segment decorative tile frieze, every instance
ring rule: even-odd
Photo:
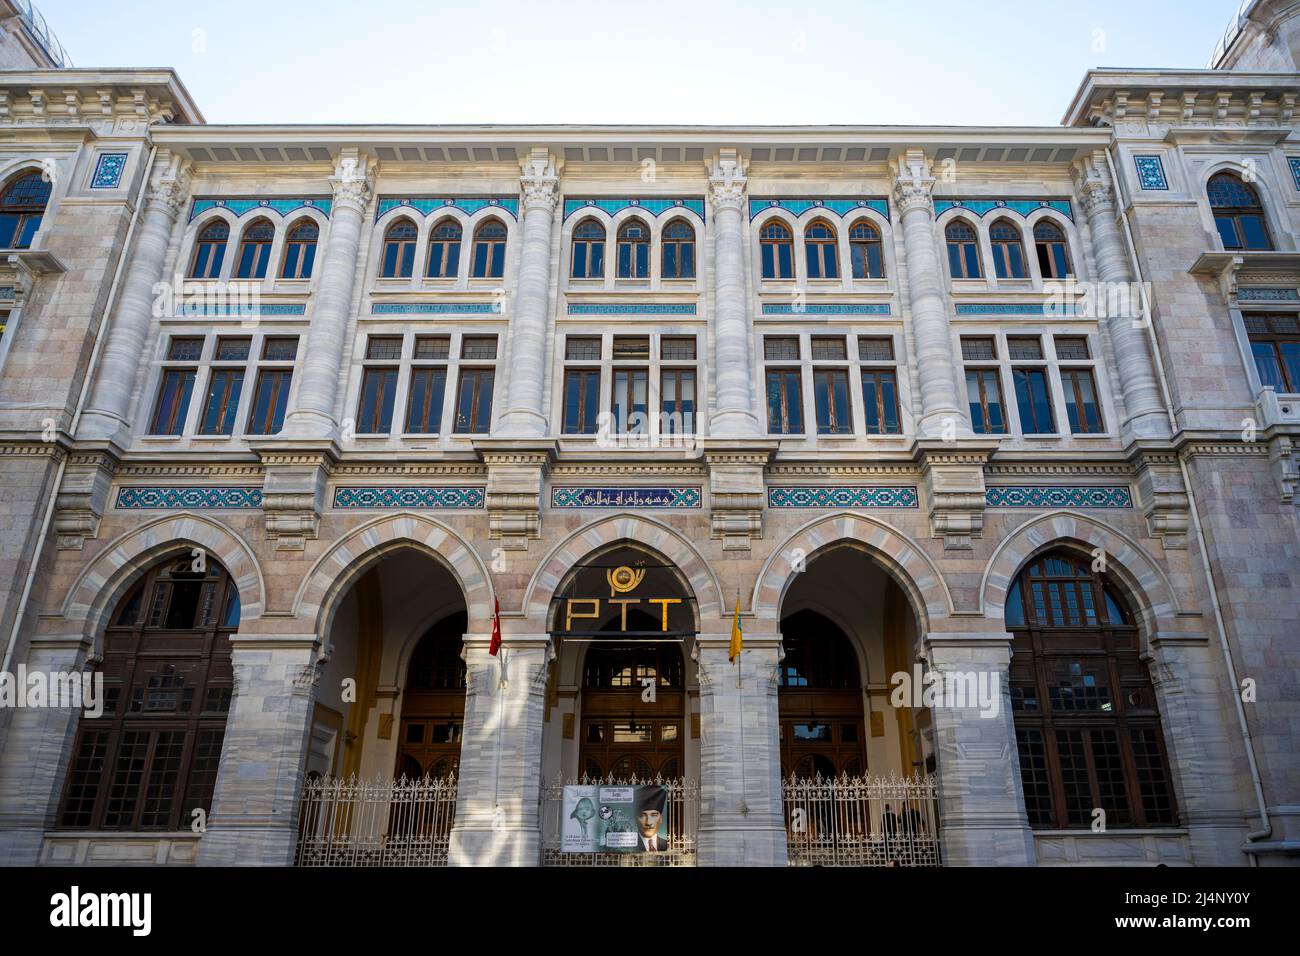
[[[96,162],[90,185],[91,189],[110,189],[119,187],[129,156],[128,152],[106,152],[100,154]]]
[[[564,220],[579,212],[599,210],[611,216],[629,208],[635,208],[656,217],[669,213],[684,211],[690,211],[703,221],[706,216],[704,198],[608,198],[566,198],[564,202]]]
[[[1265,302],[1288,301],[1300,301],[1300,290],[1293,288],[1245,287],[1239,287],[1237,293],[1237,301],[1261,301]]]
[[[1073,208],[1070,200],[996,199],[943,199],[934,201],[934,209],[936,217],[953,208],[959,208],[972,213],[981,218],[991,212],[1010,212],[1026,217],[1037,210],[1045,208],[1055,210],[1073,221]]]
[[[4,286],[0,288],[0,300],[14,300],[16,297],[16,292],[14,286]]]
[[[285,218],[297,210],[314,207],[328,217],[331,213],[333,201],[331,197],[243,198],[226,198],[195,198],[192,203],[188,221],[192,221],[201,214],[211,209],[220,208],[230,211],[237,217],[241,217],[251,212],[274,212]]]
[[[805,304],[796,309],[793,303],[763,303],[761,310],[763,315],[855,315],[888,316],[892,313],[889,304],[851,304],[841,303]]]
[[[399,208],[426,216],[454,208],[471,215],[487,208],[497,209],[507,213],[514,218],[518,218],[518,199],[511,197],[380,197],[377,203],[375,217],[376,221],[388,212]]]
[[[367,509],[483,509],[485,500],[484,487],[440,486],[341,486],[334,489],[333,508],[354,510]]]
[[[616,303],[566,303],[566,314],[571,315],[674,315],[693,316],[697,314],[697,307],[695,303],[644,303],[638,304]]]
[[[986,491],[986,503],[988,507],[1013,509],[1070,507],[1096,509],[1129,509],[1133,507],[1132,494],[1127,486],[1079,486],[1051,485],[1047,486],[991,486]]]
[[[700,509],[702,502],[702,489],[698,487],[676,486],[646,487],[635,486],[629,487],[610,486],[600,487],[556,486],[551,490],[551,507],[558,509],[604,508]]]
[[[774,486],[768,488],[768,507],[774,509],[867,508],[905,508],[910,509],[918,507],[918,494],[916,486]]]
[[[251,303],[230,305],[232,304],[202,302],[181,303],[177,306],[176,315],[183,317],[245,317],[268,316],[304,316],[306,311],[306,303],[281,303],[271,304]]]
[[[501,310],[499,304],[494,302],[452,303],[371,303],[370,315],[445,314],[498,314]]]
[[[1134,161],[1141,190],[1168,190],[1168,184],[1161,157],[1157,155],[1134,155]]]
[[[750,198],[749,203],[749,214],[751,220],[766,210],[776,208],[787,211],[797,217],[811,209],[828,212],[842,218],[850,213],[866,208],[872,209],[889,221],[890,215],[888,201],[883,198]]]
[[[959,303],[955,305],[955,314],[959,317],[1016,316],[1059,317],[1076,315],[1078,309],[1074,303],[1046,300],[1040,304],[1030,303]]]
[[[262,488],[254,486],[136,486],[120,488],[116,499],[116,508],[128,510],[219,509],[258,509],[262,507],[263,499]]]
[[[1288,164],[1297,190],[1300,190],[1300,157],[1288,157]]]

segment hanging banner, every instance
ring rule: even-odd
[[[577,785],[564,787],[561,811],[561,851],[571,853],[617,852],[666,852],[669,848],[666,814],[667,790],[662,786],[610,786]]]

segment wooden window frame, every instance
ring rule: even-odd
[[[434,224],[430,232],[426,254],[425,277],[436,279],[456,279],[459,273],[460,253],[464,232],[463,227],[455,218],[445,217]],[[439,231],[449,227],[454,228],[455,236],[438,236]],[[439,270],[434,272],[434,252],[441,252]]]
[[[836,280],[840,279],[838,233],[834,226],[823,219],[816,219],[809,223],[803,231],[803,239],[805,255],[805,265],[807,278],[812,281],[827,280]],[[824,229],[829,235],[813,235],[814,229]]]
[[[881,279],[886,278],[882,236],[879,228],[869,220],[859,220],[850,227],[848,234],[850,249],[850,266],[853,279]],[[873,249],[879,266],[876,271],[871,268]],[[865,230],[865,235],[855,235],[860,230]]]
[[[223,219],[213,219],[203,226],[197,235],[188,278],[202,280],[212,280],[221,278],[225,252],[230,242],[230,226]],[[219,238],[212,238],[209,234],[219,230],[224,230],[224,235]]]
[[[11,244],[4,247],[10,249],[29,249],[36,234],[40,230],[52,191],[53,181],[42,172],[26,169],[9,181],[0,195],[0,217],[9,216],[15,217],[11,240]],[[19,186],[33,181],[37,184],[34,191],[26,190],[42,197],[39,201],[15,201],[12,196]]]
[[[280,278],[290,280],[306,280],[312,277],[319,238],[319,225],[311,218],[304,218],[293,224],[287,232],[280,274]],[[312,235],[308,238],[302,238],[300,234],[304,229],[312,229]]]
[[[1276,248],[1272,238],[1266,214],[1258,190],[1231,172],[1222,171],[1213,175],[1206,184],[1206,192],[1218,236],[1223,241],[1223,223],[1230,223],[1236,240],[1234,244],[1223,243],[1225,251],[1270,251]],[[1250,205],[1216,205],[1211,191],[1215,183],[1224,180],[1234,180],[1236,185],[1254,197],[1254,203]],[[1241,222],[1246,217],[1257,217],[1263,235],[1264,245],[1249,246],[1246,241],[1247,233]]]
[[[403,217],[389,224],[385,230],[381,250],[379,278],[390,279],[412,278],[416,247],[418,242],[418,228],[412,220]],[[415,232],[413,236],[395,235],[398,230],[407,228]],[[390,257],[392,268],[390,272]]]
[[[616,234],[616,255],[615,278],[625,280],[648,280],[651,275],[651,250],[653,233],[649,224],[638,217],[632,217],[619,224]],[[644,238],[631,238],[625,234],[634,227],[639,227],[645,231]],[[624,249],[627,249],[627,272],[624,268]]]
[[[979,241],[979,230],[963,219],[956,219],[946,225],[944,231],[945,243],[952,280],[980,280],[984,278],[982,256]],[[953,235],[956,229],[964,229],[971,233],[969,237]],[[970,274],[970,267],[973,261],[976,270],[974,274]]]
[[[241,233],[235,264],[234,279],[263,280],[269,267],[271,250],[275,240],[275,228],[273,223],[265,217],[259,217],[248,224]],[[257,230],[269,230],[270,234],[268,238],[257,238],[252,235]]]
[[[605,248],[607,241],[607,228],[595,218],[589,217],[579,222],[574,228],[571,239],[570,278],[578,280],[601,280],[605,278],[606,261]],[[585,229],[599,230],[599,236],[594,235],[584,236],[580,233]],[[579,263],[583,266],[579,275]]]
[[[994,273],[997,278],[1013,281],[1029,278],[1029,271],[1024,249],[1023,236],[1020,229],[1009,219],[1002,218],[993,222],[989,227],[989,236],[994,262]],[[1010,230],[1014,238],[998,237],[994,234],[1000,229]],[[1013,251],[1019,251],[1019,274],[1013,269],[1016,262]]]
[[[760,252],[761,278],[767,280],[794,280],[796,273],[793,232],[788,223],[779,219],[768,219],[760,229]],[[784,247],[785,261],[788,266],[788,272],[781,268],[783,260],[782,247]]]
[[[695,229],[688,221],[679,217],[668,222],[664,227],[661,234],[661,279],[675,281],[693,280],[696,278]],[[682,264],[684,260],[683,252],[689,252],[689,269],[684,269]],[[687,231],[684,236],[673,236],[672,231],[679,227]],[[669,271],[669,250],[673,251],[673,271]]]
[[[502,220],[494,217],[484,220],[474,230],[470,267],[470,279],[498,279],[504,276],[506,246],[509,236],[509,229]],[[502,234],[498,236],[485,234],[489,228],[499,228]]]
[[[1072,262],[1069,251],[1069,245],[1062,228],[1050,220],[1044,219],[1035,224],[1033,231],[1035,250],[1039,266],[1041,278],[1045,280],[1063,280],[1073,276]],[[1054,236],[1039,237],[1039,229],[1052,231]],[[1060,272],[1058,265],[1058,253],[1060,258],[1064,263],[1064,272]]]

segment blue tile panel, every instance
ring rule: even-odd
[[[671,486],[667,487],[591,487],[557,486],[551,489],[551,507],[559,509],[604,508],[675,509],[700,509],[702,502],[702,492],[700,487]]]
[[[1059,303],[1049,300],[1039,304],[1015,303],[1011,304],[981,303],[955,304],[955,312],[957,316],[1025,316],[1055,317],[1075,315],[1077,310],[1075,303]]]
[[[263,496],[261,487],[253,486],[137,486],[119,488],[115,506],[120,509],[138,510],[203,509],[258,509],[262,507]]]
[[[656,217],[669,213],[686,210],[692,212],[703,221],[705,217],[705,204],[703,198],[566,198],[564,202],[564,219],[582,211],[599,210],[612,216],[627,208],[636,208]]]
[[[1300,190],[1300,157],[1288,157],[1288,161],[1292,176],[1297,190]]]
[[[305,316],[306,304],[252,304],[229,306],[203,302],[195,303],[183,303],[177,307],[177,316],[225,317],[230,316],[249,317],[262,316]]]
[[[888,304],[808,304],[796,311],[792,303],[763,303],[761,312],[765,315],[791,315],[796,314],[819,315],[861,315],[888,316],[892,313]]]
[[[125,152],[104,152],[98,157],[90,185],[94,189],[115,188],[119,186],[129,155]]]
[[[1237,297],[1239,301],[1295,301],[1300,300],[1300,291],[1294,288],[1239,287]]]
[[[301,208],[315,208],[328,217],[332,209],[332,197],[306,197],[304,198],[282,198],[270,199],[248,198],[197,198],[193,201],[189,217],[189,222],[210,209],[219,208],[227,209],[237,217],[241,217],[250,212],[274,212],[285,218]]]
[[[0,287],[0,300],[13,300],[16,296],[15,288],[11,286],[6,286],[4,287]]]
[[[1038,209],[1043,208],[1053,209],[1073,221],[1072,203],[1068,200],[1001,200],[952,199],[934,201],[936,217],[953,208],[961,208],[982,217],[991,212],[1013,212],[1025,218]]]
[[[796,217],[811,209],[821,210],[842,217],[859,209],[870,208],[889,220],[890,216],[888,200],[881,198],[751,198],[749,202],[749,214],[751,220],[766,210],[776,208],[786,210]]]
[[[371,315],[436,314],[495,314],[501,312],[497,303],[371,303]]]
[[[426,216],[440,212],[451,207],[470,215],[486,208],[498,209],[518,219],[518,199],[505,197],[380,197],[376,207],[376,221],[390,211],[400,208]]]
[[[1134,160],[1140,187],[1144,190],[1168,190],[1168,185],[1161,157],[1157,155],[1135,155]]]
[[[484,508],[486,490],[482,487],[438,486],[383,486],[367,487],[355,486],[351,487],[336,487],[333,499],[333,507],[339,509],[452,509],[459,510]]]
[[[604,303],[567,303],[566,314],[571,315],[672,315],[695,316],[698,308],[695,303],[681,304],[651,303],[639,304]]]
[[[1130,489],[1125,486],[997,486],[986,488],[986,505],[991,508],[1031,509],[1054,508],[1129,509],[1133,507]]]
[[[909,509],[918,507],[918,494],[916,486],[774,486],[768,488],[768,507],[772,509],[870,508],[902,508]]]

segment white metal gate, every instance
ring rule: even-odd
[[[697,835],[699,815],[699,782],[683,778],[661,779],[616,778],[590,779],[585,776],[579,780],[566,782],[558,777],[543,788],[542,815],[542,863],[546,866],[695,866],[697,862]],[[669,844],[668,851],[661,853],[627,853],[613,852],[581,853],[561,852],[563,790],[566,785],[613,786],[662,786],[668,792],[664,812]]]
[[[313,777],[305,782],[299,810],[299,839],[295,863],[300,866],[397,866],[426,867],[447,865],[449,839],[455,815],[457,785],[455,776],[364,780],[353,778]]]
[[[909,778],[892,777],[786,778],[782,784],[790,866],[936,866],[940,865],[937,786],[934,777],[917,775]]]

